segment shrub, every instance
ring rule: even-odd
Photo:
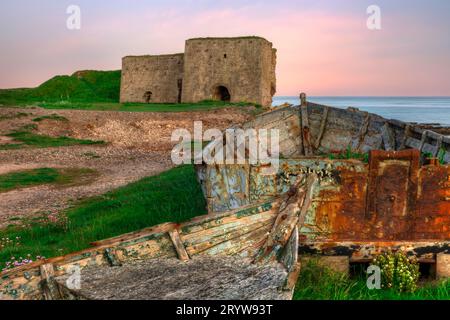
[[[374,259],[373,264],[379,266],[381,270],[382,279],[382,287],[396,290],[400,292],[414,292],[417,288],[417,283],[420,277],[419,266],[417,259],[413,257],[409,258],[405,253],[401,252],[392,253],[391,251],[380,255]]]

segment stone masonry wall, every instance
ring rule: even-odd
[[[121,102],[135,102],[144,103],[148,102],[159,103],[176,103],[181,101],[181,90],[183,75],[184,63],[183,54],[174,54],[172,55],[146,56],[130,56],[123,58],[122,65],[121,98]]]
[[[272,47],[272,43],[262,38],[256,37],[245,37],[241,38],[207,38],[191,39],[186,41],[184,74],[182,102],[196,102],[204,100],[217,100],[216,92],[218,87],[222,86],[227,88],[231,97],[231,102],[239,102],[243,101],[256,103],[266,106],[270,105],[275,88],[275,74],[276,54]]]

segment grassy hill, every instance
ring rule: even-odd
[[[0,104],[7,105],[21,105],[42,102],[56,102],[60,101],[81,102],[119,102],[120,86],[121,70],[116,71],[79,71],[70,76],[56,76],[35,88],[28,88],[0,90]]]
[[[206,111],[233,106],[240,107],[255,106],[260,113],[261,106],[246,102],[234,103],[219,101],[203,101],[196,103],[120,103],[120,92],[121,70],[113,71],[79,71],[70,76],[56,76],[35,88],[4,89],[0,89],[0,106],[38,106],[47,109],[55,110],[62,109],[109,111],[146,112],[174,112],[197,111]]]

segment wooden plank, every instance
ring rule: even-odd
[[[120,266],[122,265],[120,260],[118,257],[116,250],[109,248],[108,248],[104,250],[104,254],[110,266],[115,267]]]
[[[316,174],[310,173],[307,177],[297,182],[291,189],[285,197],[285,201],[281,204],[277,218],[266,243],[254,261],[256,262],[275,261],[282,252],[297,225],[299,229],[303,226],[307,212],[312,202],[313,190],[318,178]]]
[[[179,224],[179,228],[182,233],[192,233],[201,231],[214,226],[222,225],[224,221],[230,220],[234,220],[236,217],[241,218],[252,215],[259,214],[263,212],[270,211],[276,206],[280,199],[275,199],[271,200],[268,200],[245,206],[240,208],[225,212],[211,214],[195,218],[187,222]]]
[[[280,259],[280,261],[285,267],[288,271],[289,272],[293,271],[293,270],[298,262],[298,255],[299,235],[298,226],[296,226],[293,231],[289,240]]]
[[[432,139],[436,140],[440,137],[444,138],[443,139],[443,143],[450,145],[450,137],[446,136],[443,135],[436,132],[432,131],[428,129],[423,129],[416,127],[411,127],[411,131],[416,133],[420,135],[422,135],[424,131],[427,131],[427,136]]]
[[[384,126],[381,129],[382,139],[383,137],[384,149],[387,151],[391,151],[396,150],[395,134],[387,121]]]
[[[244,222],[235,224],[231,224],[231,227],[226,226],[222,227],[218,227],[206,230],[202,232],[197,232],[193,234],[185,235],[181,234],[181,239],[186,247],[196,247],[206,243],[215,243],[219,239],[225,237],[225,238],[230,237],[234,234],[238,234],[257,227],[269,224],[273,224],[275,220],[275,216],[271,215],[270,216],[259,219],[250,220],[250,219]]]
[[[271,229],[272,225],[268,225],[255,230],[242,236],[219,244],[207,250],[201,252],[200,255],[235,255],[241,253],[245,249],[250,247],[256,243],[260,243],[261,237],[267,237],[267,235]]]
[[[140,237],[144,237],[152,234],[163,233],[167,232],[175,228],[178,225],[174,223],[166,223],[134,232],[121,235],[120,236],[94,242],[90,244],[95,247],[102,246],[113,245],[128,241],[131,239],[135,239]]]
[[[179,232],[175,229],[168,232],[177,253],[178,257],[181,261],[188,261],[190,258],[180,238]]]
[[[435,151],[433,154],[434,157],[437,157],[438,156],[442,146],[443,140],[443,136],[441,136],[437,139]]]
[[[423,131],[420,143],[418,149],[421,153],[422,152],[425,144],[427,140],[427,136],[429,131],[425,130],[426,131]]]
[[[298,281],[299,276],[301,271],[301,263],[299,262],[297,262],[294,266],[291,271],[289,271],[286,281],[286,282],[283,288],[284,291],[291,291],[293,295],[293,292]]]
[[[407,140],[406,145],[411,148],[418,149],[420,148],[421,141],[411,137],[410,136]],[[435,146],[427,143],[425,143],[422,149],[422,152],[431,153],[432,155],[435,150]],[[450,153],[447,149],[446,151],[446,155],[445,153],[444,158],[445,163],[450,163]]]
[[[255,230],[265,227],[271,227],[276,219],[272,219],[247,225],[242,225],[238,228],[231,232],[224,233],[208,238],[202,238],[203,242],[196,242],[196,244],[190,245],[186,247],[187,252],[192,256],[200,253],[213,247],[225,242],[235,239],[237,239]]]
[[[201,224],[187,228],[182,228],[180,233],[184,241],[189,241],[200,236],[197,234],[204,234],[206,235],[215,233],[216,231],[220,232],[224,230],[234,229],[236,227],[245,223],[249,223],[271,219],[271,218],[276,216],[276,210],[277,209],[273,208],[265,212],[252,214],[246,217],[244,212],[242,217],[238,212],[237,214],[220,219],[213,220],[203,224]]]
[[[371,115],[370,113],[366,113],[366,115],[362,124],[359,130],[358,136],[354,139],[353,148],[358,151],[360,151],[364,141],[366,134],[367,136],[369,125],[370,125]]]
[[[314,145],[314,148],[317,149],[319,148],[325,131],[327,122],[328,121],[329,107],[325,107],[324,109],[324,113],[323,113],[320,127],[318,135],[316,141]]]
[[[227,217],[227,219],[224,219],[222,223],[218,222],[218,224],[214,223],[215,224],[208,223],[202,230],[185,234],[181,232],[180,235],[183,242],[189,246],[195,245],[212,239],[216,236],[224,234],[235,231],[247,226],[257,223],[264,223],[275,218],[275,213],[271,211],[269,212],[263,212],[263,213],[239,219],[238,217]]]
[[[308,105],[306,99],[306,94],[302,93],[300,96],[301,104],[300,108],[301,116],[301,127],[303,142],[303,148],[304,154],[305,156],[309,156],[313,155],[313,152],[311,144],[311,137],[308,112]]]
[[[43,294],[46,300],[56,300],[61,299],[61,295],[58,289],[58,286],[54,278],[55,273],[53,264],[44,264],[40,266],[40,271],[41,275],[42,283]]]
[[[400,145],[399,150],[403,150],[407,148],[407,142],[411,135],[411,127],[408,123],[405,127],[404,132],[404,134],[401,146]]]

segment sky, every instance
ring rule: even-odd
[[[15,0],[0,2],[0,88],[33,87],[56,75],[67,74],[86,69],[112,70],[121,68],[121,58],[126,55],[157,54],[183,52],[185,40],[192,37],[257,35],[269,39],[278,50],[277,81],[277,95],[297,95],[302,91],[311,96],[450,96],[450,0],[286,0],[268,1],[250,0],[79,0]],[[368,30],[367,25],[367,7],[376,4],[381,10],[381,30]],[[71,4],[81,8],[81,30],[69,30],[65,24],[69,16],[66,11]]]

